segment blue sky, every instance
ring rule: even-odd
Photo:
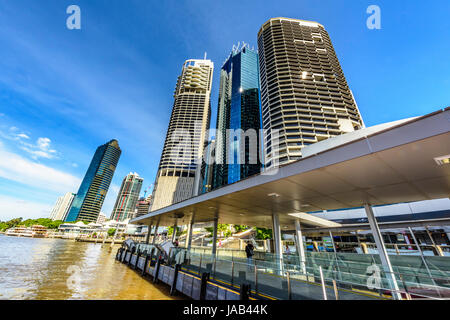
[[[328,31],[347,79],[367,126],[429,113],[450,105],[450,23],[448,17],[450,6],[449,0],[417,1],[296,0],[292,1],[224,1],[65,0],[0,0],[0,221],[19,216],[25,217],[47,217],[57,197],[68,191],[76,192],[97,146],[114,138],[118,140],[123,152],[103,209],[109,217],[122,178],[131,171],[136,171],[145,179],[144,186],[149,186],[154,181],[173,102],[173,90],[183,62],[189,58],[202,58],[205,51],[215,64],[215,70],[212,99],[212,127],[215,126],[219,82],[218,71],[233,46],[240,40],[256,47],[257,33],[261,25],[271,17],[283,16],[320,22]],[[81,9],[81,30],[67,30],[66,25],[66,7],[76,3]],[[381,30],[368,30],[366,8],[373,3],[381,8]]]

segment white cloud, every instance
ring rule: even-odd
[[[48,138],[39,137],[35,145],[21,141],[19,141],[22,146],[20,148],[25,151],[29,153],[33,159],[37,160],[39,158],[45,158],[50,159],[55,158],[57,154],[56,150],[52,149],[50,149],[51,140]]]
[[[52,205],[29,201],[22,198],[11,197],[9,196],[0,195],[0,220],[5,221],[15,218],[21,217],[25,220],[27,219],[42,218],[49,217],[52,207]]]
[[[38,138],[37,142],[37,146],[42,150],[47,150],[49,148],[51,141],[49,138]]]
[[[15,181],[26,185],[48,190],[56,191],[62,194],[69,191],[76,191],[81,183],[80,179],[72,175],[32,161],[10,152],[3,149],[0,143],[0,177]]]
[[[33,159],[36,160],[40,158],[52,159],[57,157],[58,154],[56,150],[50,148],[51,143],[50,139],[46,137],[42,137],[38,138],[35,144],[30,143],[24,140],[29,140],[30,136],[23,132],[18,133],[20,129],[14,126],[9,128],[9,133],[5,133],[0,131],[0,137],[4,138],[8,140],[15,141],[18,143],[18,147],[22,150],[30,154]]]
[[[26,139],[30,139],[30,137],[24,133],[17,134],[17,137],[20,138]]]

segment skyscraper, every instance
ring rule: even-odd
[[[151,195],[147,196],[149,197],[141,197],[138,202],[136,208],[137,208],[137,212],[136,217],[138,217],[147,214],[149,211],[151,200]]]
[[[143,179],[136,173],[130,173],[123,179],[120,190],[111,215],[111,219],[117,221],[122,221],[129,218],[133,218],[136,208],[137,203],[139,199],[139,195],[143,183]]]
[[[52,210],[50,217],[50,219],[54,220],[60,220],[64,221],[71,207],[75,194],[68,191],[65,195],[58,198],[56,203]]]
[[[260,172],[261,166],[258,155],[259,151],[260,107],[260,94],[258,53],[250,48],[244,43],[241,48],[234,46],[230,55],[221,68],[219,98],[217,121],[217,135],[216,158],[213,177],[213,189],[224,185],[233,183]]]
[[[211,60],[203,60],[191,59],[184,63],[181,74],[178,79],[174,95],[174,103],[157,175],[153,192],[151,211],[155,210],[189,198],[197,194],[200,187],[201,165],[199,158],[203,157],[204,148],[206,147],[207,131],[210,125],[210,115],[211,111],[210,98],[214,65]]]
[[[111,182],[121,154],[121,150],[117,140],[112,140],[107,143],[98,147],[91,162],[68,214],[65,221],[69,222],[76,221],[83,221],[96,222]]]
[[[264,134],[264,148],[267,166],[273,166],[278,159],[280,165],[300,159],[302,155],[301,149],[310,144],[338,135],[360,129],[364,124],[353,96],[349,88],[328,34],[323,26],[315,22],[284,18],[273,18],[264,23],[258,34],[258,41],[260,68],[262,115]],[[277,129],[279,134],[279,145],[276,141]]]

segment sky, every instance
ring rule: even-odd
[[[375,0],[216,1],[176,0],[157,1],[141,0],[0,0],[0,219],[48,217],[57,198],[67,192],[76,193],[96,148],[112,139],[118,139],[122,154],[102,210],[109,217],[122,180],[129,172],[136,172],[145,179],[142,193],[154,182],[173,103],[173,93],[183,62],[187,59],[209,57],[215,65],[211,102],[212,108],[211,126],[215,128],[220,68],[235,44],[243,41],[257,48],[257,33],[262,24],[272,17],[285,17],[316,21],[324,25],[330,36],[350,88],[353,92],[366,126],[427,114],[449,106],[450,96],[450,2],[446,0],[423,1]],[[81,10],[81,30],[69,30],[66,25],[68,5],[77,4]],[[366,23],[370,15],[366,11],[369,5],[378,5],[381,11],[381,29],[368,29]]]

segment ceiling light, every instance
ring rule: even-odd
[[[443,156],[434,158],[435,162],[440,166],[447,164],[450,164],[450,155],[447,155]]]
[[[280,195],[276,193],[271,193],[267,195],[270,197],[279,197]]]

